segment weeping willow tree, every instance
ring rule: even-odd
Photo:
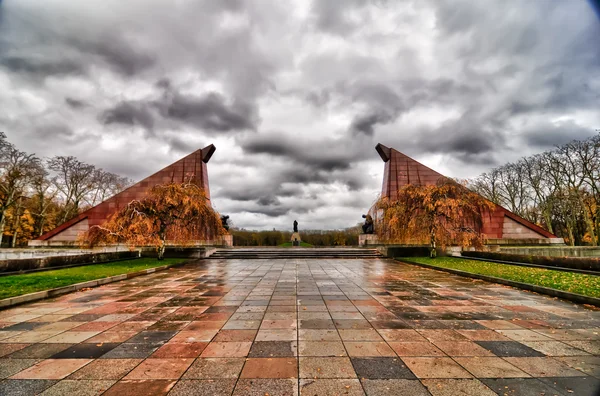
[[[93,247],[100,244],[108,244],[125,243],[132,247],[141,246],[156,246],[159,261],[163,259],[167,240],[171,243],[178,244],[187,244],[197,240],[212,240],[221,235],[226,234],[221,222],[219,214],[212,209],[203,189],[192,183],[158,185],[152,188],[144,199],[131,201],[128,205],[113,215],[109,221],[100,226],[92,226],[83,238],[83,242]]]
[[[399,190],[395,199],[381,198],[375,205],[376,213],[376,229],[380,240],[390,243],[428,243],[430,247],[431,257],[436,257],[436,247],[444,248],[451,245],[470,246],[479,246],[483,244],[483,234],[481,233],[483,218],[494,210],[495,205],[478,194],[473,192],[454,180],[443,178],[435,185],[406,185]]]

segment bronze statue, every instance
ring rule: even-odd
[[[298,223],[295,219],[293,225],[293,230],[296,234],[298,231]]]
[[[229,229],[229,225],[227,223],[229,216],[227,215],[223,216],[221,216],[222,227],[226,230],[228,231]]]
[[[373,234],[374,232],[374,226],[372,217],[368,214],[364,215],[361,216],[365,218],[365,222],[362,226],[363,233],[366,234]]]

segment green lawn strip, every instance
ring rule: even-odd
[[[293,243],[291,242],[287,242],[280,245],[279,246],[279,247],[290,248],[288,247],[293,247]],[[312,247],[314,246],[305,242],[300,242],[300,247]]]
[[[40,291],[47,290],[93,280],[105,278],[117,275],[130,273],[161,266],[175,264],[185,261],[187,259],[166,259],[159,261],[155,258],[142,258],[103,264],[93,264],[84,266],[33,273],[0,277],[0,299],[8,298]]]
[[[438,257],[434,259],[423,257],[412,257],[403,259],[407,260],[438,267],[458,270],[481,275],[485,275],[509,280],[541,286],[592,297],[600,297],[600,276],[588,275],[576,273],[517,266],[481,261],[475,261],[451,257]],[[402,261],[403,258],[396,258]]]

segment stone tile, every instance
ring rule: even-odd
[[[425,378],[472,378],[472,375],[470,374],[452,359],[445,357],[410,357],[402,359],[410,370],[420,379]]]
[[[541,357],[545,355],[523,344],[519,343],[515,341],[477,341],[476,343],[488,350],[497,356],[502,357]]]
[[[365,379],[361,381],[363,388],[368,396],[394,396],[398,395],[415,396],[431,396],[424,386],[418,380],[396,379]]]
[[[557,360],[549,357],[507,357],[505,360],[534,377],[560,377],[585,376],[586,374],[580,371],[573,369]]]
[[[255,341],[259,342],[260,341],[296,341],[298,336],[297,335],[297,331],[292,329],[291,330],[283,329],[264,329],[266,330],[261,329],[256,336]]]
[[[56,380],[5,380],[0,382],[0,395],[7,396],[24,396],[37,395],[56,383]]]
[[[91,344],[87,344],[83,343],[74,345],[50,357],[52,359],[96,359],[103,355],[107,353],[118,346],[120,344],[113,343]]]
[[[600,341],[566,341],[567,344],[591,354],[596,355],[600,355]]]
[[[218,342],[252,342],[257,336],[257,330],[222,330],[214,337],[213,341]],[[262,341],[267,341],[266,339]]]
[[[112,380],[64,380],[59,382],[55,385],[49,388],[40,395],[45,396],[62,396],[66,395],[89,396],[93,396],[100,395],[110,388],[116,381]]]
[[[600,379],[600,356],[578,356],[576,357],[559,357],[555,359],[570,366],[570,367]]]
[[[0,380],[9,377],[22,371],[36,364],[40,360],[36,359],[0,359]]]
[[[479,378],[510,378],[529,377],[531,376],[499,357],[456,357],[454,360],[476,377]]]
[[[346,356],[347,354],[344,345],[341,341],[299,341],[299,345],[298,352],[299,356]]]
[[[157,359],[150,358],[145,360],[141,363],[124,378],[126,380],[157,379],[179,379],[192,363],[195,360],[191,358],[179,358]]]
[[[296,358],[248,358],[243,368],[240,378],[298,378],[298,362]]]
[[[206,379],[237,378],[239,375],[245,362],[245,358],[197,358],[184,375],[182,379]]]
[[[178,333],[175,331],[143,331],[128,340],[128,343],[138,343],[142,344],[146,343],[151,344],[164,344],[176,335]]]
[[[88,339],[98,334],[98,331],[90,332],[84,332],[68,331],[41,341],[41,342],[46,343],[79,343]]]
[[[497,332],[515,341],[520,341],[518,342],[527,341],[551,341],[551,338],[543,335],[538,332],[525,329],[520,330],[497,330]]]
[[[394,352],[387,343],[383,342],[344,342],[344,345],[347,351],[349,356],[354,357],[377,357],[396,356]]]
[[[70,374],[91,362],[91,359],[48,359],[40,362],[33,366],[26,369],[11,377],[11,379],[45,379],[56,380],[64,378]]]
[[[425,329],[423,330],[417,330],[421,335],[430,341],[435,343],[436,342],[463,341],[469,341],[466,337],[454,330],[431,330]]]
[[[149,357],[154,358],[197,358],[205,349],[208,343],[204,342],[190,343],[180,343],[168,342],[162,346],[157,350]]]
[[[406,357],[415,356],[427,357],[446,356],[442,351],[433,344],[429,342],[389,342],[388,344],[397,355],[401,357]]]
[[[298,396],[298,381],[293,379],[240,379],[237,383],[234,391],[233,396],[263,396],[267,395],[278,396]]]
[[[558,341],[529,341],[531,342],[524,341],[523,344],[547,356],[585,356],[590,354],[582,350]]]
[[[551,395],[557,395],[557,393],[554,389],[537,379],[531,378],[491,378],[485,379],[478,379],[498,395],[532,396]]]
[[[557,378],[541,378],[540,381],[557,390],[567,395],[573,394],[574,395],[597,395],[600,391],[600,379],[589,377],[571,377],[565,378],[559,377]]]
[[[307,329],[336,330],[333,320],[325,319],[304,319],[300,320],[299,329],[305,330]]]
[[[178,333],[173,338],[169,340],[170,342],[183,343],[208,342],[212,340],[214,336],[218,333],[218,329],[205,329],[207,330],[187,331],[182,331]]]
[[[201,355],[203,357],[243,357],[248,356],[249,351],[252,345],[252,342],[210,342],[204,350]]]
[[[99,334],[84,341],[84,343],[119,343],[126,342],[138,333],[134,331],[124,332],[119,332],[107,331]]]
[[[251,357],[292,357],[297,356],[297,341],[258,341],[253,343],[248,356]]]
[[[477,320],[476,322],[488,328],[495,330],[519,330],[523,328],[520,326],[505,320]]]
[[[511,341],[510,339],[497,332],[493,330],[457,330],[458,333],[473,341]]]
[[[384,340],[377,331],[373,329],[350,330],[348,329],[339,329],[339,335],[343,341],[374,341],[381,342]]]
[[[100,358],[105,359],[136,359],[147,358],[157,350],[161,345],[159,344],[149,344],[145,343],[143,344],[125,343],[118,346],[100,357]]]
[[[300,379],[300,396],[305,395],[334,396],[341,395],[356,396],[365,395],[361,385],[358,379]]]
[[[406,366],[400,358],[389,358],[352,358],[352,363],[357,375],[359,378],[374,379],[417,379],[414,375]]]
[[[240,330],[259,329],[261,322],[260,320],[229,320],[223,327],[223,329],[228,330],[233,330],[235,329]]]
[[[423,385],[425,385],[432,396],[454,396],[458,394],[468,396],[496,396],[496,393],[494,392],[482,382],[476,379],[436,379],[434,380],[422,380]]]
[[[494,354],[486,349],[473,342],[450,341],[452,342],[435,342],[435,345],[445,353],[451,357],[460,356],[494,356]]]
[[[70,375],[67,379],[74,380],[119,380],[121,379],[143,361],[140,359],[97,359]]]
[[[29,346],[31,344],[18,343],[20,344],[0,344],[0,358],[12,354]]]
[[[108,391],[103,394],[103,396],[145,396],[149,395],[158,396],[164,396],[172,389],[176,382],[173,380],[125,380],[117,382]]]
[[[74,344],[34,344],[15,352],[8,357],[15,359],[46,359],[53,355],[62,351],[72,346]]]
[[[182,380],[178,382],[169,393],[169,396],[195,396],[200,395],[229,396],[231,395],[236,384],[236,380],[232,379],[222,379],[218,380]]]
[[[337,330],[315,329],[299,329],[298,332],[298,339],[302,341],[340,341],[341,339]]]
[[[381,335],[385,341],[392,342],[427,342],[428,340],[415,330],[409,329],[381,329],[377,331],[381,334]]]
[[[300,374],[300,378],[356,378],[356,373],[349,358],[345,357],[300,357],[299,362]]]

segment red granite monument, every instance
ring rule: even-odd
[[[106,221],[117,211],[133,200],[143,198],[149,189],[158,184],[190,182],[196,184],[204,189],[208,198],[210,199],[207,164],[216,149],[213,144],[194,152],[128,188],[94,207],[85,211],[35,240],[29,243],[34,246],[69,244],[75,243],[80,235],[95,225],[100,225]]]
[[[393,199],[397,198],[397,191],[402,187],[409,184],[426,185],[436,184],[444,176],[400,152],[379,143],[375,148],[385,163],[383,183],[381,196]],[[541,243],[561,243],[562,239],[557,237],[544,229],[522,218],[497,204],[494,211],[484,216],[482,231],[489,243],[493,243],[511,240],[528,240],[534,244],[536,240]]]

